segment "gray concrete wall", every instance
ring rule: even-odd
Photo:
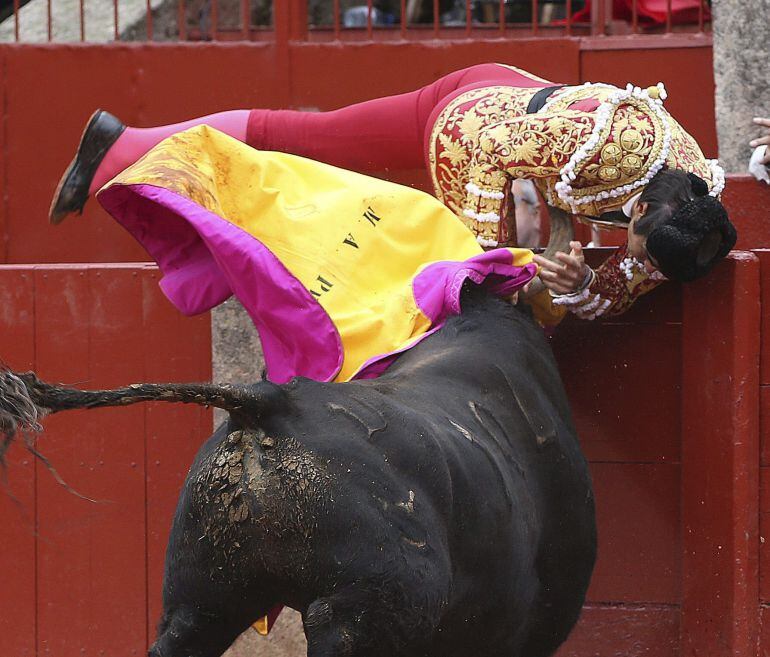
[[[761,135],[763,131],[751,123],[754,116],[770,117],[770,0],[713,0],[714,25],[713,29],[717,128],[720,161],[727,172],[745,172],[752,149],[747,145],[751,139]],[[709,98],[693,98],[692,103],[710,102]]]
[[[212,311],[212,373],[213,381],[219,383],[251,383],[261,380],[264,365],[264,360],[258,335],[251,320],[238,300],[233,297]],[[224,411],[215,409],[214,424],[216,426],[223,421],[226,415]]]

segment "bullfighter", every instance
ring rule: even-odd
[[[506,64],[480,64],[448,75],[418,90],[321,113],[281,110],[233,110],[177,124],[144,129],[128,127],[107,112],[97,111],[88,123],[75,156],[60,182],[51,205],[50,220],[56,224],[81,209],[89,196],[169,136],[204,123],[258,150],[280,151],[363,172],[427,166],[436,196],[463,222],[485,249],[515,243],[511,181],[522,178],[532,180],[547,203],[589,223],[626,227],[628,241],[594,271],[586,265],[579,242],[572,242],[570,253],[557,253],[555,262],[536,255],[545,289],[530,299],[540,323],[554,325],[569,311],[584,319],[621,314],[640,296],[667,279],[690,281],[706,274],[735,244],[736,232],[719,200],[725,177],[716,160],[707,160],[696,142],[664,108],[666,92],[662,84],[644,89],[630,85],[623,89],[607,84],[558,85]]]

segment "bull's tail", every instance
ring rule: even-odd
[[[34,373],[15,373],[5,367],[0,367],[0,464],[4,459],[4,455],[18,433],[26,434],[25,443],[29,450],[34,450],[34,444],[29,435],[41,431],[40,421],[48,414],[73,409],[120,406],[149,401],[192,403],[204,406],[212,406],[226,410],[237,420],[245,421],[257,419],[264,412],[268,397],[274,400],[282,395],[281,387],[265,382],[255,385],[179,384],[135,384],[112,390],[85,391],[41,381]]]

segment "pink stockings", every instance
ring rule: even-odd
[[[94,193],[113,177],[135,162],[153,147],[169,136],[203,123],[245,142],[249,114],[249,110],[232,110],[218,113],[175,124],[149,128],[138,128],[128,127],[109,150],[100,164],[89,189],[89,195]]]

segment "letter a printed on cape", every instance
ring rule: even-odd
[[[256,150],[207,126],[199,126],[166,139],[107,184],[98,194],[99,201],[143,246],[157,262],[163,274],[161,289],[177,308],[187,315],[206,311],[234,294],[244,305],[261,337],[269,379],[280,383],[299,375],[322,381],[339,381],[376,376],[400,353],[440,327],[448,315],[460,313],[460,290],[465,279],[486,285],[492,294],[510,296],[538,273],[530,250],[501,248],[484,253],[469,230],[440,201],[420,191],[288,154]]]

